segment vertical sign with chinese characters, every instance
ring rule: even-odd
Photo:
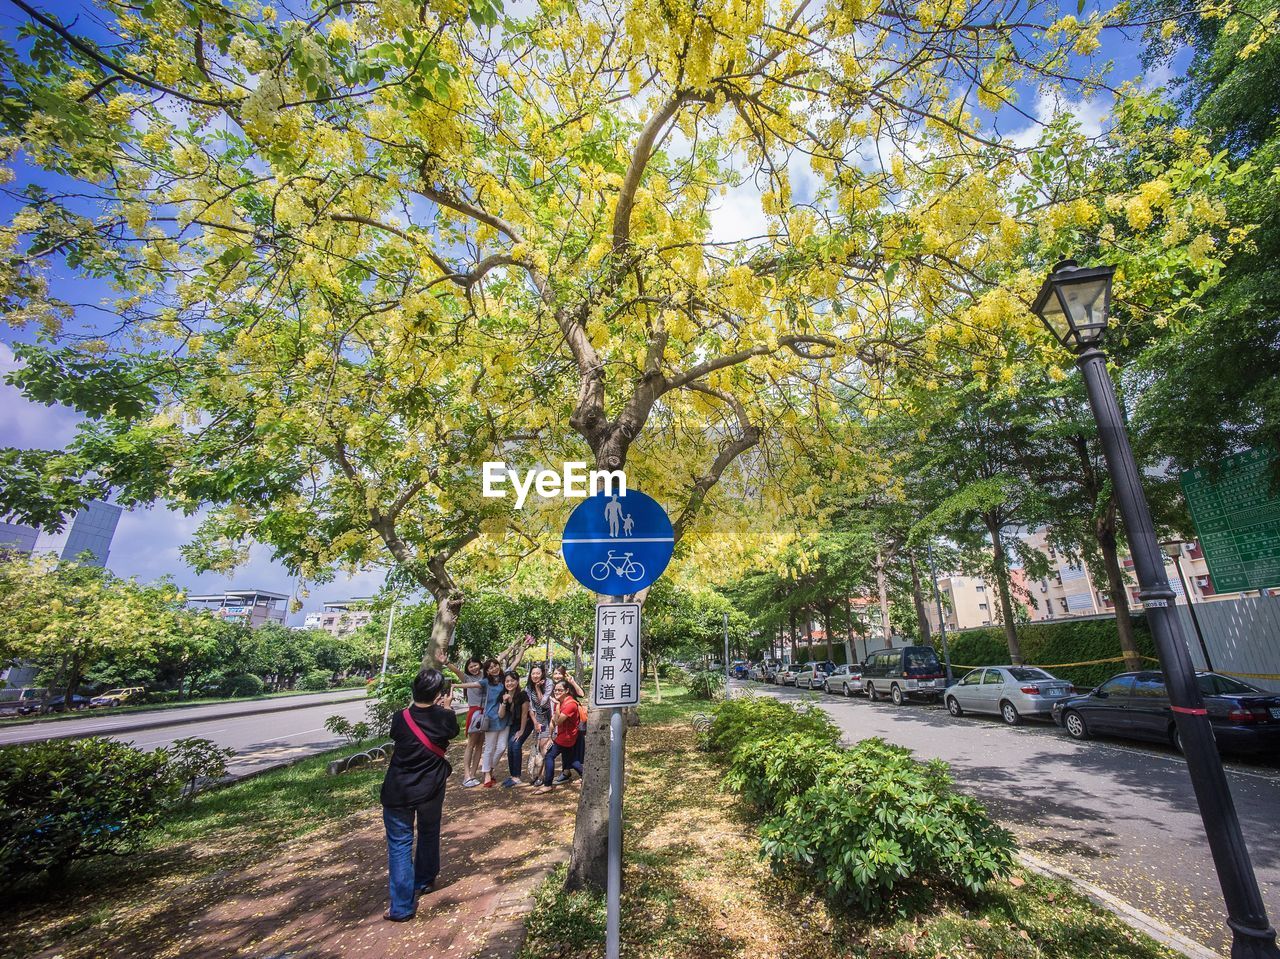
[[[641,676],[640,667],[640,603],[611,603],[597,605],[597,623],[593,663],[592,706],[596,708],[638,706]]]

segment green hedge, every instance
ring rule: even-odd
[[[1114,619],[1090,620],[1067,620],[1020,625],[1018,631],[1025,664],[1048,666],[1060,663],[1078,662],[1121,656],[1118,632]],[[1002,626],[948,634],[952,663],[967,666],[1003,665],[1009,662],[1008,648]],[[1091,666],[1056,668],[1051,672],[1081,688],[1092,688],[1126,668],[1122,661]],[[1144,615],[1133,616],[1135,639],[1140,654],[1155,658],[1154,644]],[[941,658],[940,638],[936,643]]]
[[[839,731],[824,713],[810,708],[795,709],[774,699],[747,696],[720,702],[705,742],[710,749],[728,754],[726,784],[759,814],[761,850],[776,872],[800,877],[834,904],[868,911],[925,909],[941,891],[972,895],[1012,871],[1014,843],[1011,834],[993,822],[979,802],[955,791],[944,763],[915,761],[908,750],[872,738],[845,750],[838,745]]]

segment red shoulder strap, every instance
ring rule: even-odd
[[[410,730],[426,749],[442,759],[446,759],[446,751],[430,741],[412,717],[408,708],[403,710],[402,715],[407,725]]]

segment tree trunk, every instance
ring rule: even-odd
[[[662,695],[660,686],[658,658],[654,657],[652,661],[653,676],[655,685],[655,700],[658,704],[662,702]]]
[[[804,610],[804,626],[806,653],[806,661],[812,664],[813,658],[813,654],[812,617],[810,608],[806,607]]]
[[[1012,606],[1007,558],[1004,550],[1000,524],[994,518],[984,518],[993,543],[993,566],[998,588],[1004,630],[1010,655],[1010,662],[1014,665],[1021,665],[1023,661]]]
[[[919,635],[923,644],[928,645],[931,640],[931,627],[926,611],[927,607],[923,596],[918,567],[914,556],[909,553],[908,558],[912,579],[913,601],[918,622]]]
[[[606,889],[609,809],[610,710],[592,710],[589,715],[583,763],[584,768],[569,866],[564,888],[570,892],[583,889],[599,891]]]
[[[831,605],[828,601],[822,609],[826,642],[826,660],[833,663],[832,627]]]
[[[887,588],[887,580],[885,574],[884,557],[882,552],[878,547],[875,559],[875,571],[881,612],[882,630],[885,648],[891,646],[892,631],[890,617]]]
[[[455,634],[459,614],[464,602],[462,591],[435,584],[428,587],[436,601],[436,610],[433,619],[430,637],[422,659],[422,667],[442,668],[449,663],[449,653]]]
[[[64,696],[64,709],[70,711],[73,707],[73,698],[82,678],[82,658],[77,655],[72,655],[67,675]]]
[[[789,612],[789,621],[790,657],[790,661],[794,663],[796,659],[796,625],[795,621],[796,615],[795,610],[793,607]]]
[[[1143,664],[1135,642],[1128,600],[1127,586],[1119,563],[1115,522],[1115,504],[1113,499],[1103,517],[1095,521],[1095,534],[1103,559],[1108,581],[1108,587],[1115,612],[1121,650],[1128,670],[1140,670]]]

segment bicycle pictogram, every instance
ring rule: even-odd
[[[640,580],[645,576],[644,566],[632,560],[633,553],[627,552],[619,556],[613,550],[609,550],[606,559],[596,563],[590,568],[590,576],[597,581],[602,581],[608,578],[611,572],[635,582]]]

